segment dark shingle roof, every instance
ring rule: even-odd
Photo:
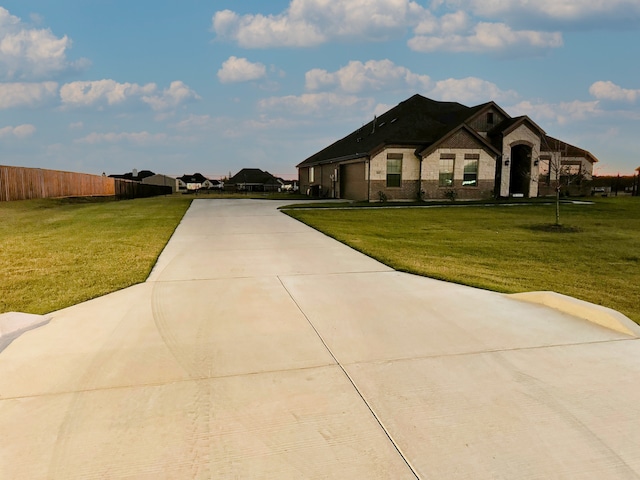
[[[344,159],[363,157],[383,146],[396,144],[426,147],[442,138],[445,134],[463,123],[478,111],[485,107],[486,103],[475,107],[468,107],[455,102],[441,102],[429,99],[420,95],[414,95],[350,134],[304,160],[297,167]]]
[[[255,168],[244,168],[238,172],[225,183],[232,184],[251,184],[274,185],[280,185],[276,177],[268,172]]]
[[[195,173],[191,175],[186,174],[178,178],[181,180],[185,183],[203,183],[208,179],[201,174],[199,173]]]
[[[134,181],[141,181],[145,178],[156,175],[153,171],[146,170],[142,170],[134,176],[133,172],[129,172],[124,174],[112,174],[108,176],[112,178],[131,180]]]

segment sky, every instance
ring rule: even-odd
[[[218,179],[246,168],[261,168],[284,178],[295,178],[298,163],[416,93],[436,100],[455,101],[470,107],[493,100],[511,116],[527,115],[550,135],[587,150],[598,158],[594,174],[632,174],[640,164],[640,0],[241,0],[127,0],[0,0],[0,164],[100,174],[126,173],[136,169],[171,175],[198,173]]]

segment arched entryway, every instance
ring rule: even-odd
[[[528,197],[530,193],[531,163],[532,151],[532,147],[525,144],[519,144],[511,147],[511,157],[510,180],[509,194]]]

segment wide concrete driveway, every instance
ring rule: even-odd
[[[246,200],[196,200],[184,218],[147,282],[55,313],[49,324],[23,334],[0,353],[0,479],[174,478],[179,479],[281,479],[322,478],[357,479],[640,479],[640,343],[637,339],[544,307],[498,294],[399,273],[277,212],[278,203]]]

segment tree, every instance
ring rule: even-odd
[[[560,226],[560,200],[563,190],[568,194],[571,186],[580,185],[587,176],[587,172],[584,167],[583,162],[578,160],[572,161],[562,161],[563,156],[567,158],[567,144],[548,137],[543,137],[545,152],[552,152],[544,158],[542,155],[538,161],[538,169],[539,173],[537,183],[545,182],[552,187],[555,193],[555,226]]]

